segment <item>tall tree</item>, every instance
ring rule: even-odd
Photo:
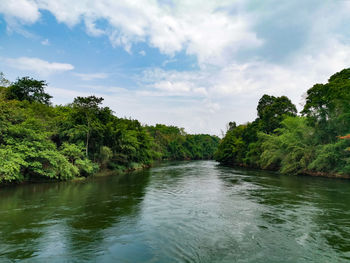
[[[101,109],[100,105],[102,104],[103,98],[101,97],[91,96],[87,96],[89,97],[78,97],[74,99],[73,105],[73,109],[75,109],[77,114],[77,117],[82,117],[85,125],[86,134],[85,147],[86,156],[88,157],[89,146],[89,142],[92,130],[98,125],[98,121],[97,116],[98,113]]]

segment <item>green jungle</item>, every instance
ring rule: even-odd
[[[110,170],[123,172],[150,166],[154,161],[169,160],[183,160],[212,159],[220,139],[216,136],[212,136],[203,134],[193,135],[186,134],[183,129],[177,127],[158,124],[154,126],[143,126],[136,120],[116,117],[111,109],[107,107],[102,107],[103,98],[92,96],[75,98],[73,102],[64,106],[52,106],[50,101],[52,97],[44,91],[48,83],[27,77],[20,78],[11,84],[1,73],[0,94],[0,183],[5,184],[25,181],[64,180],[90,176],[101,170]]]
[[[189,160],[214,159],[225,165],[274,170],[287,174],[303,174],[334,177],[348,177],[350,170],[350,69],[345,69],[330,77],[327,84],[316,84],[307,91],[304,108],[298,116],[297,107],[285,96],[277,97],[264,94],[259,101],[257,108],[257,117],[254,121],[239,125],[230,121],[225,136],[221,138],[205,134],[189,135],[181,128],[159,124],[153,126],[141,125],[140,121],[117,117],[110,108],[102,106],[103,98],[92,96],[75,98],[71,104],[52,106],[51,95],[45,92],[47,82],[27,77],[18,78],[13,84],[1,74],[0,79],[0,184],[16,183],[26,181],[59,180],[67,180],[79,177],[84,178],[95,174],[99,171],[110,170],[122,172],[147,167],[158,161],[167,160]]]

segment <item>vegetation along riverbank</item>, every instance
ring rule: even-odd
[[[318,176],[349,178],[350,172],[350,67],[331,76],[326,84],[316,84],[307,91],[305,104],[299,115],[295,106],[286,96],[279,97],[264,95],[260,100],[257,107],[257,118],[253,121],[239,126],[234,122],[230,122],[229,127],[216,152],[215,159],[223,164],[277,170],[285,174],[302,174]]]
[[[19,78],[12,84],[1,75],[0,92],[0,184],[16,183],[25,181],[56,180],[66,180],[81,177],[88,177],[100,170],[108,169],[120,171],[126,171],[149,166],[155,161],[168,160],[212,159],[219,141],[218,137],[204,134],[188,135],[182,128],[158,124],[154,126],[142,126],[139,121],[115,116],[110,108],[102,106],[103,98],[92,96],[74,98],[73,102],[67,105],[52,106],[51,101],[52,96],[45,92],[47,82],[26,77]]]
[[[26,181],[55,180],[66,180],[81,177],[88,177],[100,171],[112,170],[122,172],[150,166],[154,161],[169,160],[185,160],[214,159],[224,165],[239,166],[275,170],[285,174],[300,174],[341,178],[350,178],[350,69],[345,69],[330,77],[326,84],[316,84],[307,91],[306,98],[302,111],[298,114],[296,106],[285,96],[278,97],[265,95],[259,100],[257,108],[257,117],[254,121],[239,125],[231,121],[227,131],[221,142],[218,137],[205,134],[189,135],[181,128],[159,124],[153,126],[141,125],[139,121],[117,117],[110,108],[102,106],[103,98],[92,96],[75,98],[71,104],[52,106],[51,96],[44,91],[48,83],[27,77],[19,78],[12,84],[1,75],[0,92],[0,184],[16,183]]]

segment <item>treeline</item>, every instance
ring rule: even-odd
[[[149,133],[154,140],[155,144],[153,145],[155,146],[154,151],[162,154],[161,158],[171,160],[197,160],[206,159],[206,160],[214,158],[214,154],[217,149],[220,140],[217,136],[213,136],[205,134],[201,134],[193,135],[185,133],[183,128],[179,128],[175,126],[168,126],[160,124],[155,125],[157,126],[146,126],[146,128]]]
[[[136,120],[115,117],[111,108],[101,106],[103,99],[95,96],[73,98],[73,102],[67,105],[53,106],[50,101],[52,97],[44,91],[48,83],[27,77],[19,78],[13,84],[8,81],[0,73],[0,183],[17,182],[25,180],[39,180],[46,179],[65,180],[81,176],[86,177],[92,175],[102,168],[112,169],[122,171],[148,166],[159,160],[212,159],[220,138],[215,136],[205,135],[190,135],[185,133],[183,129],[177,127],[161,125],[151,126],[143,126]]]
[[[264,95],[259,101],[257,108],[257,118],[252,122],[237,126],[235,122],[229,123],[229,127],[215,154],[215,159],[221,163],[229,165],[235,165],[266,169],[273,169],[288,174],[304,174],[334,176],[350,176],[350,124],[350,67],[331,76],[326,84],[316,84],[308,90],[304,107],[298,116],[295,105],[285,96],[279,97]]]

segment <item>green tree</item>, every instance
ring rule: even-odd
[[[220,162],[224,164],[235,165],[239,165],[243,164],[243,160],[245,156],[247,146],[243,139],[243,135],[246,129],[247,129],[247,125],[240,125],[228,130],[225,136],[221,141],[215,154],[215,159]]]
[[[89,144],[91,133],[95,130],[99,129],[100,124],[97,115],[101,109],[100,105],[104,99],[101,97],[91,96],[86,97],[79,97],[75,98],[73,104],[73,109],[75,110],[75,114],[76,119],[80,119],[82,125],[78,128],[82,130],[86,133],[85,148],[86,156],[89,157]]]
[[[82,159],[84,154],[83,153],[83,148],[79,146],[74,144],[70,144],[66,142],[64,142],[60,148],[61,148],[60,151],[63,155],[67,157],[69,161],[73,164],[75,164],[76,160]]]
[[[50,99],[53,97],[44,91],[48,84],[42,80],[37,80],[28,77],[24,77],[19,79],[7,88],[6,93],[6,98],[10,100],[17,100],[21,101],[26,100],[30,102],[37,102],[49,105],[50,103]]]
[[[260,130],[264,132],[269,134],[273,133],[275,129],[279,128],[282,121],[286,116],[296,116],[297,110],[294,104],[285,96],[278,97],[270,96],[265,94],[259,101],[257,108],[257,112],[260,125]]]
[[[309,166],[308,165],[309,170],[316,172],[322,172],[344,174],[350,174],[350,154],[349,150],[350,144],[350,140],[338,140],[337,142],[321,145],[317,145],[315,153],[315,159],[311,162]]]
[[[277,134],[269,134],[259,133],[259,136],[262,140],[262,152],[260,160],[260,163],[263,168],[271,168],[275,169],[279,168],[282,173],[294,173],[296,174],[304,172],[312,161],[314,157],[315,147],[316,145],[314,137],[314,129],[308,125],[306,118],[298,117],[288,117],[282,121],[282,128],[279,128]]]
[[[350,69],[345,69],[331,76],[326,84],[316,84],[311,88],[307,92],[306,102],[302,114],[308,117],[310,123],[317,131],[316,136],[321,144],[325,144],[331,142],[336,142],[337,140],[336,136],[348,133],[350,132]]]
[[[215,154],[215,159],[222,163],[233,165],[240,165],[258,167],[260,166],[260,160],[262,152],[261,146],[262,142],[261,138],[258,138],[258,133],[261,132],[265,134],[273,134],[281,127],[281,123],[287,116],[296,116],[297,111],[295,105],[285,96],[278,97],[270,96],[265,94],[259,101],[257,108],[257,112],[258,118],[251,123],[248,123],[244,125],[238,125],[234,122],[229,122],[228,129],[224,137],[220,143],[218,149]]]
[[[208,135],[189,135],[185,133],[183,128],[173,126],[157,125],[153,127],[143,127],[139,121],[115,116],[109,108],[101,106],[103,99],[95,96],[77,97],[72,103],[65,106],[50,106],[50,95],[45,93],[46,82],[26,77],[18,80],[8,87],[1,87],[0,106],[0,182],[5,182],[48,178],[53,179],[64,180],[79,176],[90,176],[98,170],[99,166],[121,170],[132,169],[151,164],[154,160],[167,159],[173,159],[178,160],[211,158],[217,146],[219,138]]]

